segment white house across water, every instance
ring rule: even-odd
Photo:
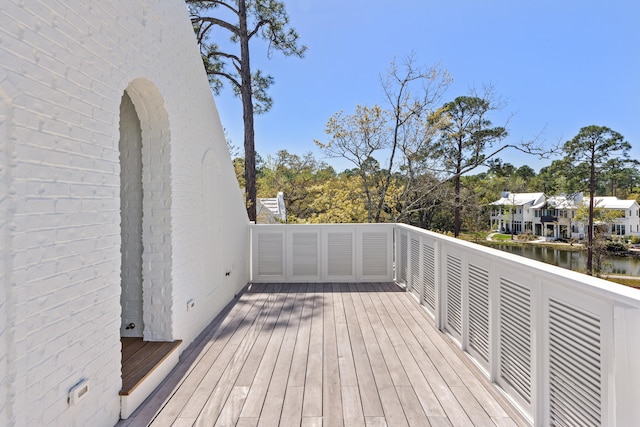
[[[544,193],[513,193],[505,192],[499,200],[492,202],[491,221],[491,229],[509,233],[528,233],[554,240],[571,238],[578,239],[585,239],[589,226],[583,221],[576,219],[576,213],[579,208],[588,206],[589,198],[584,198],[582,193],[576,193],[568,195],[560,195],[547,197]],[[619,217],[610,223],[597,225],[605,228],[605,233],[611,236],[619,236],[625,238],[632,236],[640,236],[640,207],[636,200],[622,200],[615,197],[596,197],[595,205],[598,209],[618,211]]]

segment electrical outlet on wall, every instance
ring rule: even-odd
[[[195,301],[192,299],[191,299],[187,301],[187,311],[190,311],[194,309],[195,305]]]

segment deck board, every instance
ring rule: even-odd
[[[213,425],[388,426],[527,425],[502,396],[479,375],[447,336],[434,328],[433,321],[409,294],[392,284],[317,284],[277,285],[252,285],[237,300],[224,319],[218,319],[191,352],[188,368],[178,366],[173,372],[181,378],[167,379],[176,386],[169,392],[161,387],[158,392],[166,393],[165,402],[152,421],[144,405],[127,420],[128,425]],[[152,396],[151,401],[157,401],[160,396]]]
[[[351,347],[360,391],[361,401],[365,418],[370,417],[380,417],[384,416],[379,395],[376,390],[376,385],[370,361],[366,351],[364,339],[358,321],[356,314],[356,309],[353,301],[354,293],[350,292],[342,295],[345,302],[345,308]]]
[[[325,303],[324,312],[323,337],[323,412],[323,425],[332,426],[343,426],[343,413],[339,371],[338,350],[335,321],[335,303],[336,295],[334,285],[328,284],[325,289],[324,299]]]

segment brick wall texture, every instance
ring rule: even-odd
[[[248,280],[248,223],[217,113],[200,60],[183,0],[3,0],[0,4],[0,314],[0,426],[113,426],[119,418],[121,326],[136,322],[135,333],[151,340],[184,339],[184,349]],[[89,379],[90,391],[76,406],[67,404],[68,391],[82,379]],[[188,311],[188,300],[196,304]]]

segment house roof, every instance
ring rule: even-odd
[[[556,209],[577,209],[578,205],[582,202],[583,198],[582,193],[575,193],[571,195],[561,195],[549,197],[546,202],[548,205]]]
[[[496,201],[491,203],[491,205],[496,205],[521,206],[530,203],[536,205],[540,204],[544,204],[545,200],[544,197],[544,193],[540,192],[541,193],[505,193],[502,198]]]
[[[595,197],[595,205],[600,208],[611,209],[629,209],[633,208],[637,204],[636,200],[623,200],[616,197]],[[588,204],[588,199],[584,202]]]

